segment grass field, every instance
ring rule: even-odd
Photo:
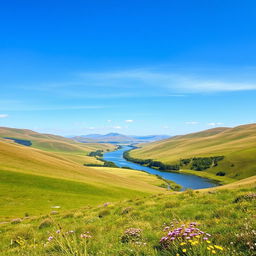
[[[222,155],[226,158],[218,163],[218,166],[208,169],[204,172],[196,171],[190,171],[190,173],[203,176],[214,177],[218,180],[225,180],[225,182],[246,178],[256,174],[256,124],[250,124],[236,127],[234,128],[217,128],[181,136],[176,136],[165,140],[143,145],[138,149],[134,150],[129,154],[133,157],[141,159],[152,159],[160,161],[164,163],[173,164],[178,163],[180,159],[198,157],[205,157]],[[220,172],[221,171],[226,172],[225,178],[216,177],[216,173]]]
[[[7,139],[0,139],[0,256],[56,256],[60,255],[75,256],[113,256],[209,256],[214,254],[224,256],[249,256],[256,255],[255,211],[256,207],[256,175],[242,180],[238,177],[228,177],[229,182],[239,180],[230,184],[214,188],[195,191],[173,192],[162,188],[164,181],[154,176],[143,172],[121,168],[89,167],[83,166],[85,156],[90,161],[98,161],[94,158],[84,155],[84,151],[71,150],[65,141],[61,144],[54,144],[54,135],[42,135],[53,136],[49,140],[46,150],[37,146],[24,146]],[[254,147],[243,149],[241,144],[240,151],[233,150],[230,154],[236,154],[237,163],[231,162],[236,165],[246,158],[248,169],[253,161]],[[180,227],[179,232],[187,232],[183,226],[195,228],[188,239],[181,235],[171,240],[169,233],[176,227]],[[203,134],[208,138],[230,130],[225,129],[221,131],[208,131]],[[98,149],[111,150],[111,145],[93,145],[92,149]],[[28,139],[28,131],[18,130],[22,134],[17,138]],[[203,171],[203,175],[214,176],[214,172]],[[195,138],[200,139],[205,136],[196,134]],[[201,233],[197,228],[211,234]],[[75,148],[81,147],[75,143]],[[251,144],[255,143],[250,137]],[[41,136],[39,133],[32,136]],[[201,150],[205,151],[207,147]]]
[[[136,256],[165,256],[169,255],[192,256],[208,256],[213,255],[232,256],[252,256],[256,254],[255,241],[256,236],[255,229],[256,224],[255,219],[256,196],[255,177],[219,188],[196,191],[174,192],[168,195],[162,194],[148,196],[142,195],[134,195],[132,199],[117,202],[109,201],[104,204],[67,211],[61,208],[58,215],[43,215],[39,217],[29,217],[0,224],[0,247],[2,251],[1,255],[6,256],[16,255],[31,256],[47,255],[54,256],[58,255],[81,256],[91,255]],[[160,243],[160,239],[165,236],[176,227],[180,227],[185,233],[183,225],[189,226],[191,222],[197,222],[196,227],[210,235],[203,233],[189,239],[178,237],[169,243]]]
[[[132,175],[128,175],[128,171],[124,169],[92,168],[86,167],[61,154],[54,153],[3,141],[0,141],[0,204],[1,208],[0,217],[9,219],[15,217],[22,217],[26,212],[31,215],[40,214],[48,211],[53,205],[59,205],[64,209],[69,209],[86,205],[94,205],[107,200],[118,200],[122,198],[129,198],[139,194],[158,193],[165,190],[159,186],[164,182],[156,177],[139,171],[132,171]]]

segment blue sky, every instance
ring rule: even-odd
[[[63,1],[23,1],[1,2],[0,21],[2,25],[0,29],[0,126],[27,128],[42,132],[64,135],[116,132],[128,134],[181,134],[221,126],[234,126],[247,123],[256,122],[256,36],[255,1],[218,1],[170,1],[131,0],[127,1]]]

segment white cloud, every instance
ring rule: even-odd
[[[210,78],[200,74],[200,73],[192,75],[187,73],[181,72],[164,71],[145,69],[139,69],[135,70],[128,70],[108,72],[84,73],[80,75],[90,81],[92,86],[119,87],[121,83],[123,89],[145,87],[153,89],[157,89],[160,94],[162,93],[158,90],[161,88],[167,89],[169,93],[169,96],[184,96],[179,93],[191,93],[210,92],[233,91],[256,90],[256,81],[250,81],[234,82],[233,80],[220,76],[216,78]],[[168,94],[163,94],[163,96],[167,96]]]
[[[133,123],[135,121],[133,120],[125,120],[126,123]]]
[[[207,124],[210,126],[216,126],[223,125],[223,123],[221,122],[212,122]]]
[[[113,121],[109,119],[109,120],[106,121],[109,123],[111,123]]]
[[[189,122],[185,122],[185,124],[190,125],[195,125],[200,123],[196,121],[187,121]]]
[[[122,129],[122,127],[120,126],[114,126],[113,129]]]
[[[0,118],[7,118],[8,116],[8,114],[0,114]]]
[[[165,125],[161,127],[164,129],[169,129],[169,126]]]

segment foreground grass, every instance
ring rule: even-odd
[[[243,188],[202,191],[187,191],[169,195],[133,196],[133,199],[112,203],[107,203],[94,207],[81,208],[75,211],[60,211],[59,215],[46,215],[36,218],[27,218],[20,220],[15,220],[11,223],[5,223],[0,226],[0,241],[1,255],[5,256],[16,255],[48,255],[52,256],[59,255],[111,255],[115,256],[128,255],[132,256],[139,255],[184,255],[188,256],[222,255],[250,256],[255,255],[256,222],[255,215],[255,196],[256,188],[253,186],[249,188]],[[171,247],[164,249],[158,241],[169,232],[174,226],[184,224],[188,225],[191,221],[199,223],[199,229],[211,233],[210,244],[198,237],[198,243],[193,242],[193,246],[174,241]],[[216,243],[222,250],[214,247]],[[208,247],[212,245],[214,249]]]

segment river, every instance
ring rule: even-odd
[[[128,161],[123,157],[123,153],[128,150],[132,149],[134,147],[128,146],[123,146],[122,148],[115,151],[105,153],[103,156],[103,159],[109,161],[113,162],[119,167],[129,167],[133,169],[144,171],[145,171],[151,174],[158,175],[167,180],[173,181],[178,184],[182,186],[182,190],[189,188],[193,189],[197,189],[208,188],[217,186],[217,184],[212,181],[208,179],[193,175],[179,173],[169,172],[165,172],[161,171],[134,163]]]

